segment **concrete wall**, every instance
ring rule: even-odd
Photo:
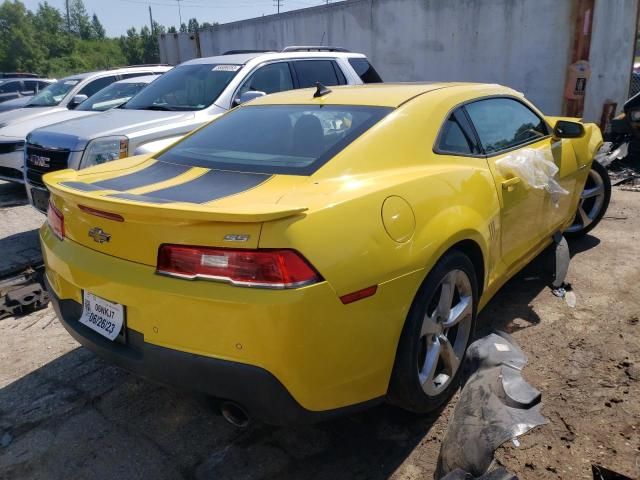
[[[200,56],[200,51],[198,45],[198,35],[187,33],[169,33],[159,35],[159,45],[161,62],[175,65],[190,59],[195,58]]]
[[[565,79],[573,45],[575,0],[351,0],[342,2],[217,26],[199,33],[201,56],[211,56],[235,49],[279,49],[288,45],[319,44],[340,46],[367,54],[386,81],[457,80],[501,83],[522,91],[548,115],[562,114]],[[599,121],[602,104],[607,99],[623,104],[628,87],[634,41],[635,20],[638,0],[596,0],[596,8],[591,49],[592,80],[587,87],[585,118]]]

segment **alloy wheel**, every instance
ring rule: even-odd
[[[596,219],[601,212],[605,202],[605,197],[606,193],[604,180],[599,172],[592,168],[589,173],[587,180],[578,205],[578,209],[573,224],[565,231],[571,233],[577,232],[586,228]]]
[[[417,366],[419,381],[425,393],[429,396],[436,396],[445,390],[454,377],[462,361],[471,330],[474,304],[473,293],[469,277],[464,271],[456,269],[446,274],[440,283],[428,305],[424,316],[419,339]]]

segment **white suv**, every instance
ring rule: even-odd
[[[48,194],[42,182],[42,175],[51,171],[67,168],[80,169],[112,160],[138,154],[154,153],[177,141],[184,135],[237,105],[258,96],[287,90],[315,86],[317,81],[326,86],[381,82],[380,78],[363,54],[349,52],[343,49],[327,47],[289,47],[281,52],[229,52],[225,55],[191,60],[181,64],[165,74],[135,96],[123,107],[86,118],[71,120],[35,130],[28,135],[25,153],[25,178],[31,203],[39,210],[46,211],[48,203]]]

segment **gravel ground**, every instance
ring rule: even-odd
[[[0,320],[0,479],[44,479],[382,479],[402,480],[432,478],[441,441],[456,398],[436,417],[419,417],[385,406],[318,425],[292,428],[277,428],[256,424],[239,431],[211,411],[204,399],[147,382],[106,364],[78,345],[62,328],[50,308],[23,317]],[[520,438],[521,446],[505,445],[496,452],[496,461],[524,479],[591,479],[591,463],[597,463],[633,478],[640,476],[640,275],[637,264],[640,257],[640,193],[615,190],[609,213],[592,235],[571,245],[573,257],[568,276],[578,300],[574,309],[551,294],[549,288],[551,252],[544,253],[500,291],[480,316],[480,335],[497,328],[511,332],[530,358],[524,377],[543,393],[544,413],[551,422]],[[36,229],[44,217],[26,206],[18,188],[0,184],[0,263],[1,268],[13,261],[12,255],[32,256]]]

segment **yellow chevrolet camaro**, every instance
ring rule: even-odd
[[[40,231],[48,288],[60,320],[75,339],[99,355],[144,377],[197,390],[221,399],[225,416],[238,425],[252,416],[274,424],[311,421],[385,400],[417,413],[438,408],[456,390],[461,362],[473,333],[476,315],[500,287],[550,243],[555,232],[568,231],[577,236],[596,226],[608,205],[610,186],[605,170],[592,160],[602,140],[598,126],[543,115],[517,91],[493,84],[434,83],[305,89],[264,97],[232,110],[159,154],[127,158],[80,171],[65,170],[44,176],[51,195],[47,222]],[[536,185],[526,173],[542,174],[541,158],[554,166],[544,185]],[[505,159],[519,160],[524,169],[504,169]]]

